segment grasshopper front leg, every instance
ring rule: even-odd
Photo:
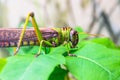
[[[30,17],[32,18],[32,24],[34,28],[36,34],[39,42],[40,43],[40,47],[38,53],[39,56],[40,52],[43,42],[44,43],[51,46],[53,45],[49,42],[44,40],[43,39],[42,34],[39,29],[35,19],[34,17],[34,13],[32,12],[30,13],[29,13],[26,19],[22,32],[20,35],[19,42],[18,40],[17,48],[14,54],[15,56],[19,50],[20,46],[22,42],[22,40],[24,36],[27,25]]]

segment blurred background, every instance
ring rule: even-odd
[[[35,13],[35,17],[39,26],[42,27],[58,27],[69,26],[73,27],[77,26],[81,26],[85,32],[97,34],[102,34],[106,36],[106,37],[110,37],[117,45],[120,45],[120,0],[0,0],[0,27],[9,28],[17,27],[25,20],[26,16],[29,12],[33,12]]]

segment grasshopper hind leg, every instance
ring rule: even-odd
[[[42,45],[44,43],[50,46],[53,46],[53,44],[48,41],[44,40],[43,41],[43,37],[41,31],[40,31],[36,21],[34,17],[34,13],[33,12],[29,13],[27,17],[22,31],[21,32],[20,37],[18,42],[16,51],[14,53],[15,56],[19,50],[20,47],[25,33],[27,25],[29,21],[30,16],[32,20],[32,24],[34,28],[36,35],[40,44],[39,50],[37,54],[35,55],[38,56],[39,56],[41,51]]]
[[[14,54],[15,56],[18,52],[20,48],[21,47],[17,47],[15,51],[14,50]]]
[[[30,12],[27,16],[26,21],[25,19],[25,23],[21,32],[19,40],[17,45],[17,49],[15,50],[14,54],[15,56],[18,52],[23,39],[26,29],[27,25],[29,21],[29,19],[31,15],[31,14]]]

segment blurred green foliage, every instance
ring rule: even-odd
[[[39,57],[35,58],[33,53],[35,53],[38,51],[38,47],[30,48],[31,47],[27,48],[29,49],[21,48],[19,52],[20,52],[19,55],[13,56],[6,58],[3,60],[0,59],[0,65],[4,66],[1,68],[0,77],[1,80],[69,80],[73,78],[67,74],[71,73],[77,80],[120,80],[120,56],[120,51],[110,39],[106,38],[96,38],[88,40],[83,40],[89,36],[85,34],[79,34],[80,41],[79,42],[76,49],[71,49],[69,53],[76,55],[78,57],[72,56],[67,56],[62,54],[68,54],[68,53],[65,46],[62,46],[62,45],[58,47],[49,49],[46,49],[48,54],[37,56]],[[75,28],[80,32],[83,32],[81,28],[79,27]],[[44,54],[45,52],[44,47],[43,50]]]

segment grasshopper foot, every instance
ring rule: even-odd
[[[15,50],[14,55],[14,56],[18,53],[19,49],[19,47]]]

